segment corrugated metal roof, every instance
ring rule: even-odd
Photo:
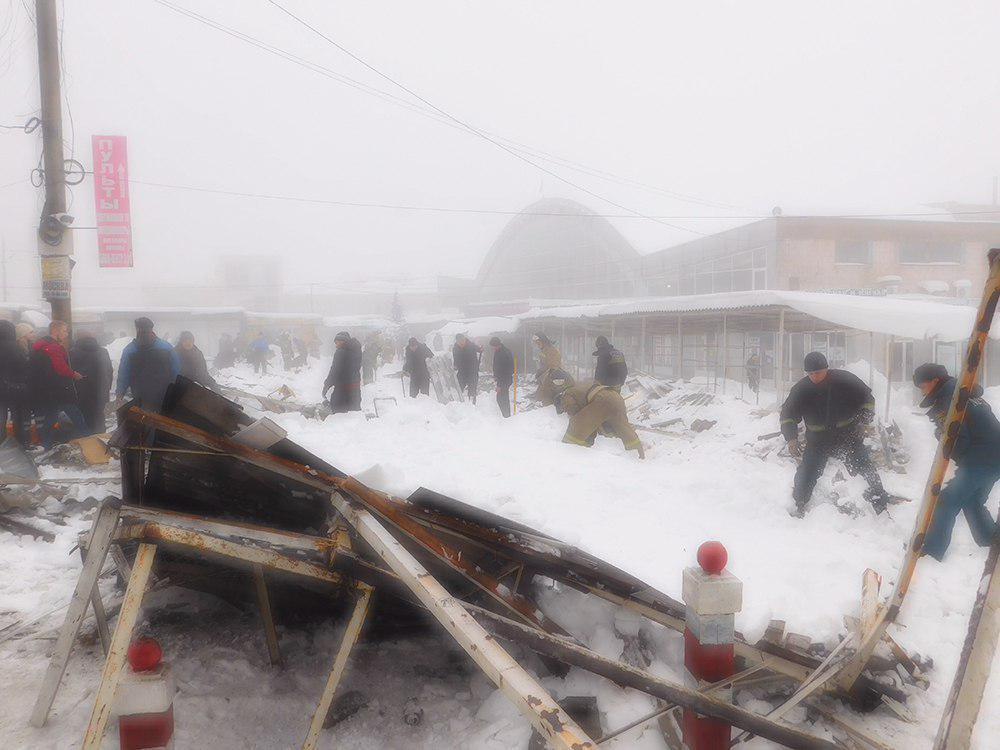
[[[604,317],[761,309],[768,307],[791,309],[830,323],[861,331],[895,335],[901,338],[956,341],[968,338],[975,320],[975,309],[970,306],[950,304],[946,301],[936,301],[775,290],[754,290],[742,292],[617,300],[601,303],[532,310],[518,316],[522,320],[563,319],[591,319]],[[994,327],[990,337],[1000,338],[1000,327]]]

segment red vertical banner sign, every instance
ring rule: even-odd
[[[128,180],[126,136],[92,135],[95,196],[95,208],[100,268],[132,268],[133,256]]]

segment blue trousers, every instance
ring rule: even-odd
[[[942,560],[950,544],[955,523],[959,513],[964,513],[975,541],[981,546],[990,546],[997,531],[997,523],[985,507],[994,484],[1000,479],[1000,466],[979,466],[963,467],[959,466],[954,478],[943,488],[929,529],[924,542],[923,551],[938,560]]]
[[[60,414],[65,414],[73,424],[74,438],[84,437],[92,434],[82,413],[76,404],[66,404],[57,406],[45,407],[42,411],[41,435],[44,449],[52,448],[55,442],[55,436],[54,431],[55,425],[59,420]]]

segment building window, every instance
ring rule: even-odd
[[[872,247],[870,242],[866,241],[844,240],[837,241],[835,249],[835,262],[839,264],[847,264],[870,265],[872,262]]]
[[[907,264],[957,264],[960,260],[960,246],[956,243],[945,243],[922,240],[904,241],[900,247],[900,262]]]

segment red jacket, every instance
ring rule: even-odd
[[[70,365],[67,351],[63,346],[53,339],[49,337],[44,337],[36,342],[33,347],[34,351],[44,353],[50,360],[53,372],[59,376],[73,379],[76,373]]]

